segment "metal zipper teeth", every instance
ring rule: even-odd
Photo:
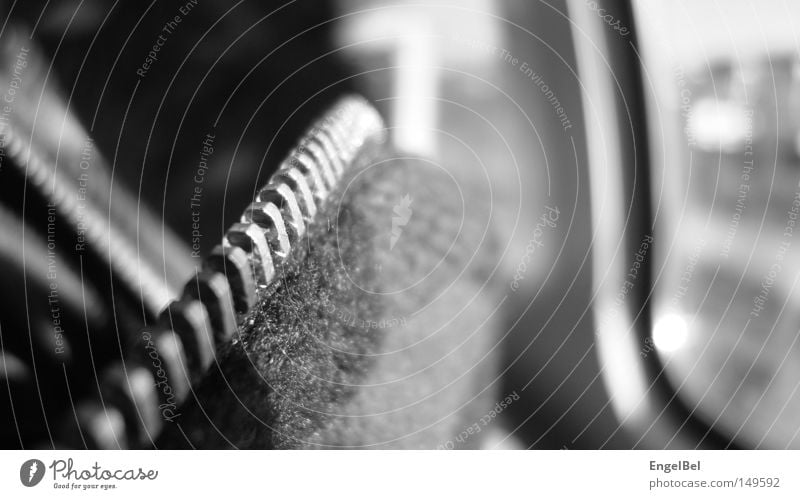
[[[214,361],[217,348],[233,340],[240,320],[251,311],[258,297],[258,291],[271,285],[279,273],[280,267],[307,232],[321,206],[362,149],[370,142],[382,142],[385,138],[385,128],[377,111],[361,97],[350,96],[342,99],[309,129],[267,184],[257,194],[254,201],[245,209],[239,221],[230,227],[222,241],[204,261],[203,268],[185,286],[182,297],[174,301],[161,312],[157,327],[143,329],[132,356],[108,368],[100,379],[101,399],[79,403],[75,410],[78,429],[83,438],[78,444],[101,448],[150,446],[167,421],[173,420],[195,384]],[[74,426],[64,431],[75,431]]]

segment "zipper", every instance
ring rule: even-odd
[[[61,428],[59,445],[107,449],[151,447],[165,425],[180,416],[180,408],[215,360],[217,350],[236,340],[238,328],[257,302],[261,291],[280,284],[280,270],[286,260],[299,252],[310,224],[319,223],[316,214],[363,149],[385,141],[386,131],[380,114],[360,96],[348,96],[341,99],[309,129],[266,184],[243,211],[239,221],[231,225],[221,241],[204,260],[202,266],[183,288],[182,295],[163,309],[155,326],[142,328],[124,361],[110,365],[99,377],[99,397],[78,402],[74,407],[75,418]]]

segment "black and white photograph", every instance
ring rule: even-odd
[[[3,497],[48,497],[59,494],[135,497],[186,493],[369,497],[600,494],[604,497],[797,497],[800,438],[800,0],[3,0],[0,4],[0,485]]]

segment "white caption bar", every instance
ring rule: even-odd
[[[185,497],[248,497],[253,491],[261,497],[355,497],[408,498],[414,495],[453,497],[519,497],[551,497],[555,494],[591,497],[799,497],[800,452],[787,451],[486,451],[462,452],[372,451],[324,451],[320,452],[252,451],[0,451],[0,488],[3,497],[85,497],[167,497],[175,493]]]

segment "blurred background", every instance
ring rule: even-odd
[[[4,3],[2,87],[8,106],[0,121],[15,117],[30,150],[79,167],[50,180],[81,187],[81,160],[109,173],[90,188],[124,193],[97,202],[112,227],[134,226],[131,244],[178,283],[191,273],[194,253],[207,254],[242,210],[241,202],[266,181],[310,120],[342,93],[358,92],[374,103],[384,117],[396,148],[432,159],[457,178],[475,178],[493,199],[488,223],[502,236],[495,277],[506,294],[501,311],[499,393],[520,395],[481,438],[484,448],[800,447],[797,279],[800,269],[794,231],[800,211],[800,74],[797,2],[630,1],[463,1],[195,2],[71,1]],[[107,270],[100,254],[57,255],[63,329],[79,329],[90,346],[44,358],[33,353],[36,345],[55,353],[47,246],[50,184],[2,165],[3,266],[9,270],[0,311],[6,384],[25,383],[26,365],[53,379],[45,396],[15,399],[15,410],[31,414],[21,429],[5,424],[0,435],[4,447],[45,437],[42,413],[70,403],[64,381],[84,379],[118,346],[98,332],[137,323],[164,304],[157,288],[144,302]],[[198,173],[204,175],[201,222],[194,220],[190,202]],[[75,246],[81,234],[61,227],[51,231]],[[74,368],[60,373],[61,355],[68,355]],[[210,135],[214,151],[201,158],[201,147]],[[43,263],[35,272],[21,255]],[[86,273],[91,284],[85,290],[78,284]],[[183,19],[165,31],[165,19]],[[3,420],[14,420],[7,403]]]

